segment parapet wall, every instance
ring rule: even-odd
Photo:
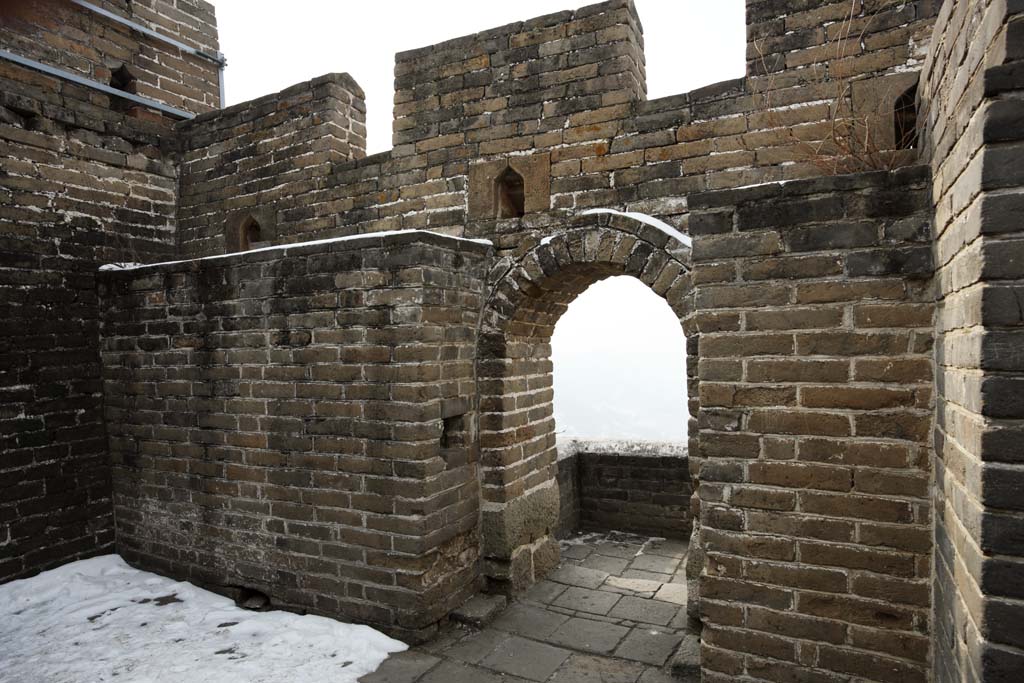
[[[748,9],[748,77],[653,101],[646,101],[641,27],[633,4],[624,0],[613,0],[573,11],[556,13],[397,55],[394,148],[388,152],[322,169],[316,180],[276,207],[276,241],[289,242],[383,230],[424,229],[453,235],[491,238],[500,250],[523,247],[523,231],[494,223],[494,212],[480,211],[499,170],[512,162],[528,168],[530,213],[600,207],[629,208],[684,226],[689,193],[914,163],[917,151],[895,148],[894,109],[896,100],[914,87],[936,10],[932,1],[831,4],[752,1]],[[197,248],[189,243],[197,236],[185,233],[181,247],[192,255],[213,254],[216,242]],[[855,131],[837,137],[837,123],[854,119]],[[855,144],[864,136],[872,141],[867,150]]]
[[[1020,305],[1024,297],[1024,230],[1021,225],[1024,202],[1021,156],[1024,152],[1024,7],[1014,3],[965,1],[945,4],[938,18],[933,49],[923,71],[922,96],[927,117],[923,132],[934,176],[936,286],[939,302],[936,323],[937,399],[933,457],[935,534],[934,586],[935,680],[1018,680],[1024,670],[1024,587],[1024,520],[1021,494],[1024,403],[1024,314]]]
[[[603,531],[612,530],[686,541],[690,538],[692,527],[690,505],[693,492],[685,445],[674,443],[574,440],[558,445],[558,478],[561,503],[558,533],[562,537],[576,531]]]
[[[474,150],[473,157],[527,151],[560,143],[566,118],[576,114],[573,126],[620,118],[631,102],[644,99],[646,90],[642,29],[633,3],[618,0],[543,16],[396,55],[393,135],[394,157],[458,148]],[[590,112],[590,121],[583,121],[584,112]]]
[[[306,205],[308,194],[320,188],[337,163],[365,157],[365,107],[363,91],[348,74],[329,74],[267,96],[192,119],[177,126],[182,150],[179,169],[178,238],[184,256],[196,256],[243,251],[253,246],[279,243],[277,221],[288,224],[313,216],[314,210]],[[335,227],[337,215],[352,207],[342,202],[333,206],[335,213],[302,223],[304,230],[315,231]],[[248,222],[256,224],[254,244],[240,242],[241,232]],[[301,232],[292,230],[292,241],[303,237]]]
[[[117,551],[131,563],[227,592],[242,586],[268,594],[271,605],[354,619],[416,641],[475,590],[479,579],[479,490],[472,401],[474,343],[489,248],[477,243],[417,233],[346,240],[102,274],[101,299],[106,420],[114,469],[114,506],[118,522]]]

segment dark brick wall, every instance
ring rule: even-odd
[[[762,186],[690,196],[695,310],[693,324],[699,331],[697,446],[690,449],[699,479],[701,541],[707,557],[700,583],[704,681],[725,681],[743,673],[766,680],[842,680],[848,677],[897,683],[928,680],[931,537],[928,449],[933,411],[933,312],[929,175],[924,167],[894,173],[875,173]]]
[[[169,123],[143,121],[111,109],[109,100],[83,88],[0,61],[0,376],[0,581],[19,577],[112,548],[114,530],[110,497],[110,476],[103,423],[95,281],[97,266],[113,261],[157,261],[173,256],[176,171],[170,157]]]
[[[558,478],[561,508],[558,530],[560,537],[577,530],[590,531],[619,531],[682,540],[689,540],[692,525],[689,509],[692,490],[685,446],[673,444],[573,440],[559,445]]]
[[[936,286],[939,298],[936,326],[937,398],[934,441],[934,677],[936,681],[1014,681],[1024,679],[1024,580],[1024,523],[1021,493],[1024,482],[1024,426],[1024,317],[1020,303],[1024,300],[1024,230],[1021,225],[1024,149],[1024,68],[1024,8],[1018,3],[964,1],[944,4],[936,26],[932,53],[924,67],[922,98],[928,114],[924,134],[934,176]]]
[[[189,112],[201,113],[220,106],[219,77],[217,64],[135,31],[110,19],[64,0],[11,0],[0,5],[0,45],[12,52],[111,86],[111,74],[124,65],[136,80],[125,90]],[[192,48],[213,54],[219,49],[214,6],[203,0],[107,0],[95,3],[116,14],[178,40]]]
[[[131,563],[225,591],[240,585],[267,593],[273,605],[365,622],[413,640],[429,635],[431,627],[477,588],[479,496],[473,417],[475,328],[490,248],[472,242],[416,233],[386,237],[367,237],[105,274],[101,279],[102,341],[106,417],[113,463],[118,552]]]
[[[261,243],[279,244],[278,225],[301,222],[302,231],[290,230],[289,241],[302,241],[304,233],[335,227],[339,216],[354,205],[342,201],[332,202],[330,215],[315,216],[314,208],[307,206],[308,194],[321,188],[337,163],[365,156],[365,107],[363,91],[348,74],[329,74],[258,99],[204,115],[178,125],[182,153],[178,213],[178,238],[182,255],[201,256],[239,251],[236,233],[250,216],[259,222]]]
[[[557,222],[506,227],[474,215],[480,192],[472,183],[475,168],[511,159],[515,164],[544,157],[543,193],[528,202],[537,212],[605,207],[630,208],[684,225],[688,193],[914,163],[917,151],[892,154],[894,99],[915,83],[936,9],[932,1],[836,3],[753,0],[748,4],[749,77],[646,102],[642,29],[634,5],[623,0],[612,1],[521,22],[396,55],[394,149],[368,158],[319,166],[276,211],[276,241],[289,242],[383,230],[427,229],[453,235],[491,238],[500,249],[519,249],[528,238],[549,236]],[[870,128],[871,154],[854,154],[833,140],[836,124],[850,119]],[[219,230],[207,225],[208,235],[184,235],[184,240],[215,238]],[[193,253],[213,253],[214,242]]]
[[[558,485],[560,505],[558,519],[555,531],[556,537],[560,539],[568,537],[580,529],[580,505],[579,470],[575,452],[567,452],[561,448],[558,455],[556,478]]]

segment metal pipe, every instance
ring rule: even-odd
[[[100,91],[110,95],[122,98],[182,119],[190,119],[195,118],[195,114],[174,107],[149,98],[122,91],[110,86],[62,69],[58,68],[0,49],[0,58],[62,79]]]
[[[99,14],[109,19],[146,35],[174,46],[180,50],[215,63],[222,67],[226,65],[226,59],[220,52],[210,53],[192,47],[173,38],[93,4],[84,0],[71,0],[72,3]]]

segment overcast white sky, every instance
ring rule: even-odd
[[[222,50],[227,55],[226,90],[228,105],[264,95],[329,72],[349,72],[367,93],[368,154],[390,150],[394,54],[517,21],[588,4],[585,0],[520,0],[516,2],[484,2],[477,0],[215,0]],[[555,368],[556,422],[561,435],[659,440],[685,439],[684,341],[679,324],[665,302],[633,278],[614,278],[597,284],[575,301],[558,325],[552,344]],[[635,0],[644,28],[649,99],[668,96],[743,75],[745,46],[744,0]]]

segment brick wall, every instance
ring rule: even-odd
[[[1022,135],[1024,75],[1024,9],[1015,3],[966,1],[944,4],[936,26],[932,52],[924,68],[922,95],[928,115],[924,132],[934,176],[936,282],[940,299],[936,323],[937,395],[934,461],[935,537],[934,582],[934,676],[936,681],[1019,680],[1024,674],[1024,643],[1020,626],[1024,618],[1022,579],[1024,559],[1021,492],[1024,403],[1024,318],[1021,313],[1022,251]]]
[[[894,99],[916,83],[935,12],[935,2],[810,2],[750,1],[748,10],[749,76],[655,101],[645,101],[642,28],[634,6],[624,0],[613,0],[574,11],[557,13],[399,54],[396,61],[395,147],[388,152],[333,165],[314,182],[295,188],[298,210],[278,212],[275,239],[286,242],[396,229],[427,229],[448,234],[492,239],[500,249],[519,249],[525,238],[550,234],[531,223],[511,228],[482,219],[471,211],[481,190],[472,186],[473,168],[484,162],[543,158],[545,192],[532,204],[554,210],[624,207],[681,223],[686,215],[687,193],[862,170],[871,164],[897,165],[915,162],[917,151],[883,154],[894,146]],[[872,159],[845,151],[832,140],[833,122],[852,119],[871,126]]]
[[[314,209],[306,205],[307,195],[322,187],[336,163],[365,156],[365,107],[363,91],[348,74],[329,74],[267,96],[195,118],[177,126],[182,148],[178,213],[180,252],[191,257],[240,251],[235,233],[250,216],[260,222],[260,242],[278,243],[278,224],[301,222],[301,228],[290,231],[290,241],[302,241],[304,231],[317,231],[336,226],[337,218],[353,205],[342,200],[331,203],[331,214],[314,217]]]
[[[562,447],[558,454],[556,478],[559,492],[559,511],[557,523],[554,532],[557,538],[561,539],[571,536],[580,529],[580,489],[578,461],[574,452],[568,452]]]
[[[118,552],[132,564],[228,592],[240,586],[265,592],[273,605],[369,623],[413,641],[429,634],[432,626],[474,591],[477,583],[479,491],[473,433],[473,346],[489,248],[475,243],[416,233],[280,249],[104,274],[101,285],[106,419],[113,462]]]
[[[562,143],[564,133],[576,139],[595,139],[611,129],[634,100],[643,99],[646,89],[640,20],[632,3],[619,1],[592,5],[576,11],[563,11],[396,55],[393,137],[395,157],[469,147],[482,156],[530,150]],[[565,132],[567,117],[571,128]]]
[[[568,444],[559,444],[558,478],[561,503],[560,532],[613,530],[688,541],[691,533],[692,521],[689,512],[692,490],[685,445],[662,443],[571,440]]]
[[[118,68],[127,67],[135,81],[124,90],[194,113],[209,111],[218,107],[220,102],[218,65],[211,61],[183,51],[165,42],[137,32],[110,19],[64,0],[15,0],[0,7],[0,45],[14,53],[108,85]],[[109,0],[96,3],[106,10],[212,55],[218,52],[218,38],[213,5],[203,0]],[[119,106],[124,103],[115,99],[112,104]]]
[[[693,323],[699,330],[699,384],[698,443],[689,456],[698,457],[701,535],[707,558],[700,584],[704,681],[727,681],[741,675],[772,681],[860,678],[897,683],[928,680],[931,506],[928,494],[928,443],[931,426],[933,306],[931,292],[930,201],[927,169],[917,168],[894,174],[878,173],[770,185],[690,196],[695,310]]]
[[[176,171],[167,154],[173,147],[167,123],[137,119],[110,108],[108,98],[78,86],[0,61],[0,309],[0,552],[0,582],[112,549],[113,525],[99,363],[95,275],[98,265],[114,261],[157,261],[173,256]]]

